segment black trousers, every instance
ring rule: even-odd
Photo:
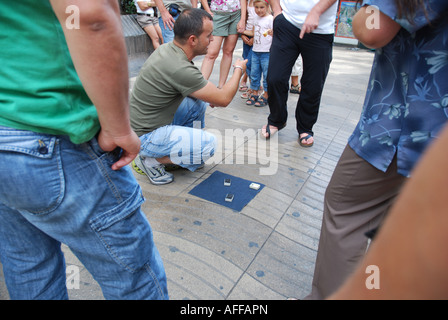
[[[268,101],[270,109],[270,114],[268,118],[268,124],[276,127],[281,128],[285,125],[288,116],[287,107],[287,103],[289,88],[289,81],[291,74],[292,68],[299,55],[302,54],[303,64],[303,74],[301,80],[301,91],[296,109],[297,130],[299,134],[306,133],[313,135],[312,129],[317,120],[321,97],[324,85],[328,72],[332,58],[332,54],[334,34],[322,34],[308,33],[301,39],[299,38],[300,30],[288,21],[281,13],[275,19],[273,25],[274,34],[271,47],[269,65],[267,78],[268,90]]]

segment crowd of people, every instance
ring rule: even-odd
[[[66,21],[70,0],[49,0],[36,7],[32,0],[23,0],[0,5],[0,58],[4,63],[0,77],[0,178],[0,258],[11,299],[67,299],[65,264],[60,244],[66,244],[98,282],[106,299],[168,299],[167,281],[162,259],[152,238],[152,230],[142,210],[143,195],[131,169],[147,176],[153,185],[173,183],[174,175],[166,168],[181,167],[195,172],[215,153],[216,138],[205,130],[205,112],[208,107],[227,107],[240,89],[248,105],[259,107],[269,106],[269,116],[261,131],[262,138],[268,139],[286,126],[288,93],[299,93],[295,114],[298,144],[304,148],[314,145],[313,126],[317,121],[321,98],[332,57],[337,0],[201,0],[202,9],[197,8],[197,0],[173,0],[135,1],[138,22],[151,39],[155,50],[142,67],[129,97],[127,53],[122,34],[119,5],[116,0],[99,1],[79,0],[79,27],[73,31]],[[359,9],[353,20],[353,31],[361,43],[376,50],[361,117],[337,165],[325,194],[323,220],[310,299],[391,298],[448,298],[448,282],[445,273],[448,257],[433,250],[446,235],[443,194],[448,176],[442,161],[446,151],[447,132],[442,134],[447,118],[448,95],[447,60],[448,23],[443,15],[448,12],[448,2],[441,0],[358,0]],[[387,290],[377,291],[375,297],[366,291],[361,274],[364,260],[368,263],[374,262],[390,273],[384,277]],[[216,58],[222,50],[218,85],[209,80]],[[239,36],[245,42],[243,59],[232,59]],[[371,6],[377,10],[380,28],[370,28]],[[367,232],[376,230],[371,250],[366,252]],[[401,260],[413,265],[407,273],[399,274]],[[193,58],[205,55],[201,70],[193,64]],[[410,289],[418,277],[418,291]]]

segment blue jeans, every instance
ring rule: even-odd
[[[162,18],[163,17],[159,17],[159,25],[161,29],[164,43],[167,43],[173,41],[174,37],[174,31],[172,28],[170,31],[169,27],[167,27],[165,28]],[[176,20],[180,16],[178,15],[173,19]],[[174,26],[173,27],[174,29]]]
[[[251,58],[251,67],[250,76],[251,84],[250,86],[252,90],[260,90],[261,77],[263,76],[263,88],[266,93],[268,88],[267,83],[267,77],[269,62],[269,52],[256,52],[252,51]]]
[[[183,101],[176,112],[173,121],[170,125],[164,126],[140,137],[141,141],[141,149],[140,154],[145,157],[158,158],[169,156],[171,161],[176,164],[191,171],[194,171],[203,165],[203,163],[213,156],[216,146],[216,139],[213,135],[202,130],[204,126],[205,112],[208,104],[203,101],[188,97],[183,100]]]
[[[141,208],[144,199],[140,188],[129,167],[125,167],[118,171],[111,170],[111,164],[117,160],[120,150],[104,154],[95,139],[79,145],[72,144],[66,136],[56,136],[0,127],[0,233],[0,257],[3,267],[6,283],[11,299],[67,299],[66,272],[61,243],[66,244],[98,282],[106,299],[168,299],[166,276],[161,258],[153,241],[151,228]]]

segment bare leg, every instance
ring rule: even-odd
[[[165,156],[161,158],[157,158],[156,160],[158,160],[156,161],[162,164],[173,164],[169,156]]]
[[[230,68],[232,64],[233,57],[233,53],[238,39],[238,34],[233,34],[235,35],[230,35],[226,37],[225,37],[223,46],[222,51],[223,51],[223,55],[222,60],[220,66],[219,87],[221,87],[226,83]]]
[[[214,36],[212,41],[209,46],[208,51],[202,63],[201,70],[202,73],[204,77],[208,80],[211,74],[213,69],[214,63],[219,54],[223,39],[223,38],[224,37]]]
[[[157,49],[160,45],[160,39],[158,34],[154,26],[152,25],[151,25],[144,28],[145,31],[149,36],[151,38],[154,49]]]
[[[164,42],[163,36],[162,35],[162,31],[159,24],[155,24],[154,26],[156,30],[158,36],[161,44],[165,43]]]
[[[296,76],[291,76],[291,85],[294,86],[298,86],[299,84],[299,80],[298,78],[300,77]]]

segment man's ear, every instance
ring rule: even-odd
[[[198,38],[194,35],[190,35],[187,42],[191,45],[194,46],[197,44],[198,40]]]

